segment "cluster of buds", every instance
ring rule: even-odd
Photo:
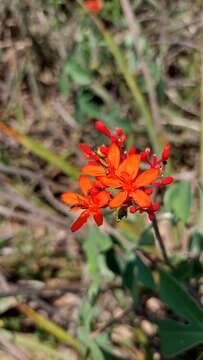
[[[137,212],[142,213],[147,213],[149,220],[153,221],[155,212],[159,209],[158,204],[152,202],[151,196],[155,188],[160,188],[173,182],[173,178],[169,176],[164,177],[164,172],[167,161],[170,155],[170,145],[168,144],[164,147],[160,160],[155,153],[151,155],[150,147],[146,147],[145,151],[139,153],[135,147],[133,147],[127,151],[125,145],[127,137],[121,128],[116,128],[114,134],[100,121],[96,121],[96,129],[108,138],[108,144],[101,144],[95,152],[87,144],[80,144],[80,148],[83,152],[85,158],[89,161],[81,169],[82,174],[79,179],[80,186],[82,194],[70,192],[63,193],[61,197],[63,201],[71,206],[71,211],[75,211],[82,210],[82,212],[71,228],[73,232],[78,230],[87,220],[92,215],[98,227],[103,224],[103,219],[102,209],[107,208],[118,211],[119,219],[128,214],[128,209],[132,215]],[[145,171],[142,170],[142,164],[145,164]]]

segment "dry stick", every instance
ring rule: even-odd
[[[154,83],[146,60],[143,56],[143,47],[140,40],[141,36],[141,30],[138,22],[131,5],[129,0],[120,0],[121,5],[124,13],[131,33],[133,37],[134,43],[134,47],[141,64],[141,67],[145,81],[146,86],[148,91],[149,101],[154,123],[156,127],[158,132],[161,133],[162,129],[162,125],[161,125],[159,108],[155,88]]]
[[[156,238],[159,244],[163,258],[164,258],[166,264],[172,269],[173,269],[173,265],[171,263],[167,254],[166,249],[164,243],[164,242],[160,233],[158,223],[156,218],[154,215],[154,221],[153,219],[152,224],[156,237]]]

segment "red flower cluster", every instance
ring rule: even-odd
[[[81,189],[84,195],[71,192],[64,193],[61,198],[66,203],[72,206],[71,211],[83,210],[81,214],[71,228],[73,232],[78,230],[87,220],[91,214],[99,227],[103,222],[103,217],[101,209],[109,207],[111,209],[121,208],[126,214],[128,207],[131,213],[140,212],[146,212],[150,220],[153,220],[154,214],[159,208],[158,204],[152,202],[150,196],[155,188],[160,188],[165,185],[169,184],[173,181],[173,177],[163,177],[164,169],[170,154],[170,145],[168,144],[164,147],[160,161],[155,153],[150,158],[150,148],[147,147],[144,152],[138,153],[135,147],[126,152],[125,147],[126,136],[121,128],[116,128],[113,134],[101,121],[97,121],[96,126],[97,130],[104,134],[110,141],[109,145],[100,145],[95,153],[89,146],[81,143],[80,147],[88,161],[86,165],[82,167],[82,172],[86,175],[81,175],[79,180]],[[145,164],[148,168],[143,171],[141,169],[141,164]],[[95,180],[90,180],[91,176]],[[117,190],[116,194],[114,189]]]

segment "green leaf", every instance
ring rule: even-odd
[[[155,287],[150,268],[138,257],[137,257],[132,260],[128,262],[124,271],[123,276],[123,284],[130,290],[135,303],[138,301],[138,285],[143,285],[150,289],[154,289]]]
[[[166,209],[170,211],[176,215],[178,219],[180,219],[186,223],[188,220],[192,203],[192,190],[191,181],[183,181],[179,182],[176,182],[170,186],[165,194],[164,201],[164,202]]]
[[[189,251],[193,254],[197,256],[198,256],[203,249],[203,231],[200,229],[194,229],[191,233],[189,239]]]
[[[107,265],[110,270],[116,275],[121,275],[122,271],[122,268],[121,259],[118,257],[113,248],[111,248],[105,253],[106,263]]]
[[[105,358],[101,350],[96,342],[84,328],[80,328],[79,331],[79,338],[82,343],[83,343],[87,350],[88,349],[91,353],[91,358],[94,360],[105,360]]]
[[[64,72],[65,74],[70,76],[75,83],[82,86],[89,85],[90,85],[92,81],[92,77],[91,73],[88,69],[84,67],[80,64],[76,62],[75,57],[72,57],[71,59],[66,62],[64,68]]]
[[[198,357],[196,360],[203,360],[203,351]]]
[[[152,275],[151,270],[138,256],[136,260],[136,261],[138,269],[138,281],[142,284],[148,288],[153,290],[155,287],[155,286]]]
[[[139,247],[146,246],[153,246],[155,243],[154,235],[151,229],[149,228],[148,228],[142,232],[138,241],[138,247],[141,246]]]
[[[138,278],[137,270],[138,271],[136,266],[134,260],[128,262],[124,271],[123,276],[123,283],[124,287],[128,288],[131,293],[131,295],[135,304],[137,304],[139,300]]]
[[[65,99],[67,99],[69,95],[70,91],[70,86],[69,82],[70,80],[69,76],[65,73],[63,72],[60,78],[59,82],[59,86],[60,92]]]
[[[111,274],[112,276],[112,274],[108,269],[105,262],[105,258],[104,253],[110,249],[112,245],[112,241],[110,236],[104,233],[98,228],[96,226],[92,226],[89,232],[88,238],[87,239],[84,244],[84,249],[87,259],[87,263],[89,272],[93,277],[96,281],[98,286],[104,275],[107,276]]]
[[[97,104],[93,101],[93,94],[92,94],[88,92],[80,92],[77,97],[77,105],[75,117],[78,121],[82,121],[84,116],[85,115],[86,115],[93,118],[102,118],[106,115],[102,112],[101,107],[101,106]]]
[[[193,298],[187,291],[184,286],[168,273],[161,270],[160,275],[160,285],[159,291],[161,299],[175,312],[182,316],[191,323],[198,324],[203,327],[203,311]]]
[[[90,228],[88,237],[88,241],[90,241],[97,245],[97,248],[99,252],[104,252],[110,249],[112,244],[112,242],[111,237],[107,234],[103,232],[95,225]]]
[[[161,352],[164,358],[173,358],[178,355],[194,347],[203,342],[203,325],[201,328],[199,325],[183,324],[173,320],[162,320],[160,319],[155,322],[159,325],[160,330],[160,334]]]
[[[176,313],[182,316],[188,323],[179,322],[172,320],[155,319],[155,322],[160,326],[160,334],[161,350],[164,357],[170,358],[182,353],[191,348],[203,342],[203,311],[190,294],[186,291],[185,287],[172,276],[162,270],[160,271],[160,282],[159,286],[160,298]]]
[[[185,259],[185,260],[180,261],[172,272],[173,277],[174,277],[179,280],[185,281],[187,280],[188,281],[192,279],[199,279],[203,274],[203,266],[199,260],[197,259],[191,259],[189,260]]]

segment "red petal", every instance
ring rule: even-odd
[[[148,208],[151,204],[151,200],[150,198],[144,191],[140,190],[136,190],[132,195],[133,198],[136,203],[137,204],[141,207],[144,208]]]
[[[122,183],[118,178],[114,177],[103,177],[100,179],[102,183],[108,187],[114,188],[118,188],[122,186]]]
[[[156,168],[153,168],[143,172],[142,174],[138,176],[133,184],[134,186],[138,188],[143,186],[148,185],[155,181],[159,175],[160,173],[160,169]]]
[[[97,214],[93,215],[95,221],[97,225],[97,226],[101,226],[103,223],[103,216],[99,211]]]
[[[128,173],[130,175],[131,179],[134,179],[136,176],[139,169],[140,161],[140,155],[132,154],[133,155],[129,155],[121,164],[118,169],[119,175],[122,175],[122,172]]]
[[[117,169],[120,163],[120,150],[118,146],[114,143],[112,143],[109,148],[109,149],[108,153],[107,158],[110,164],[113,168]]]
[[[92,187],[93,186],[91,181],[88,176],[81,175],[79,179],[80,185],[80,187],[83,193],[85,194],[89,193],[88,192]]]
[[[71,227],[71,231],[74,232],[80,229],[82,226],[87,220],[89,216],[89,212],[90,211],[86,210],[82,212],[80,216],[74,223]]]
[[[70,205],[74,205],[79,203],[79,194],[72,192],[66,192],[61,195],[61,200],[66,203]]]
[[[82,172],[86,173],[87,175],[94,176],[105,176],[106,174],[105,175],[105,170],[102,166],[98,165],[86,165],[82,168]]]
[[[94,201],[95,202],[97,203],[99,207],[103,207],[108,204],[110,196],[110,194],[106,191],[101,191],[93,197]]]
[[[114,198],[110,201],[109,206],[111,208],[115,208],[120,206],[124,203],[128,196],[128,192],[126,191],[122,191],[118,193],[117,193]]]

